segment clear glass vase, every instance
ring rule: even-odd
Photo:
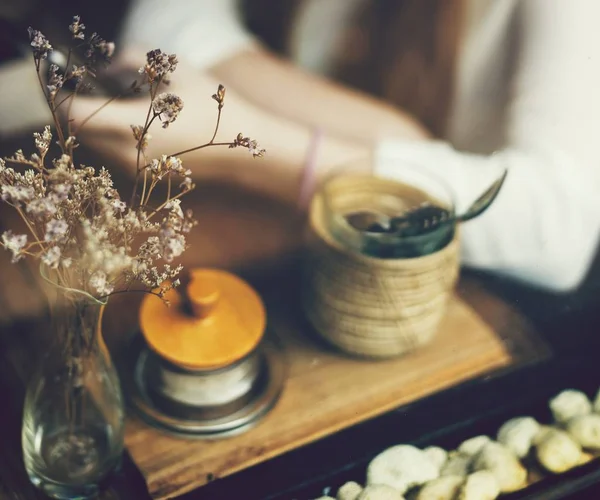
[[[23,415],[22,442],[25,466],[31,481],[51,497],[59,499],[89,498],[97,495],[103,482],[118,465],[123,451],[124,427],[124,405],[117,373],[101,336],[100,329],[102,313],[105,304],[84,292],[56,286],[57,298],[51,306],[52,347],[48,350],[28,384]]]

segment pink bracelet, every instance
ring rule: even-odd
[[[300,180],[299,193],[297,205],[299,209],[303,211],[307,209],[313,194],[316,187],[316,173],[318,161],[318,155],[322,142],[324,134],[322,129],[316,129],[312,137],[307,153],[304,166]]]

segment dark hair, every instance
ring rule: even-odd
[[[345,49],[338,57],[335,74],[339,80],[361,90],[385,99],[415,116],[436,135],[443,134],[450,108],[453,90],[462,11],[462,0],[371,0],[365,2],[356,14],[354,24],[349,27]],[[244,13],[249,29],[259,36],[272,50],[287,55],[290,29],[303,0],[243,0]]]

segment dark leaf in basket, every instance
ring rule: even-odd
[[[392,230],[400,236],[414,236],[426,233],[434,230],[442,224],[452,221],[450,212],[447,210],[438,206],[426,204],[408,212],[401,216],[392,218],[391,223]]]
[[[506,169],[501,177],[493,183],[491,187],[478,198],[459,219],[462,222],[470,220],[480,215],[490,206],[497,196],[507,176],[508,171]]]
[[[369,211],[362,211],[360,212],[353,212],[345,215],[344,217],[350,226],[359,231],[377,233],[381,233],[388,232],[390,228],[390,218],[377,212]]]

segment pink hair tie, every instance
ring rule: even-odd
[[[298,208],[303,211],[307,209],[313,194],[316,187],[316,174],[319,150],[324,136],[322,129],[316,129],[313,135],[308,149],[304,167],[301,175],[298,202]]]

